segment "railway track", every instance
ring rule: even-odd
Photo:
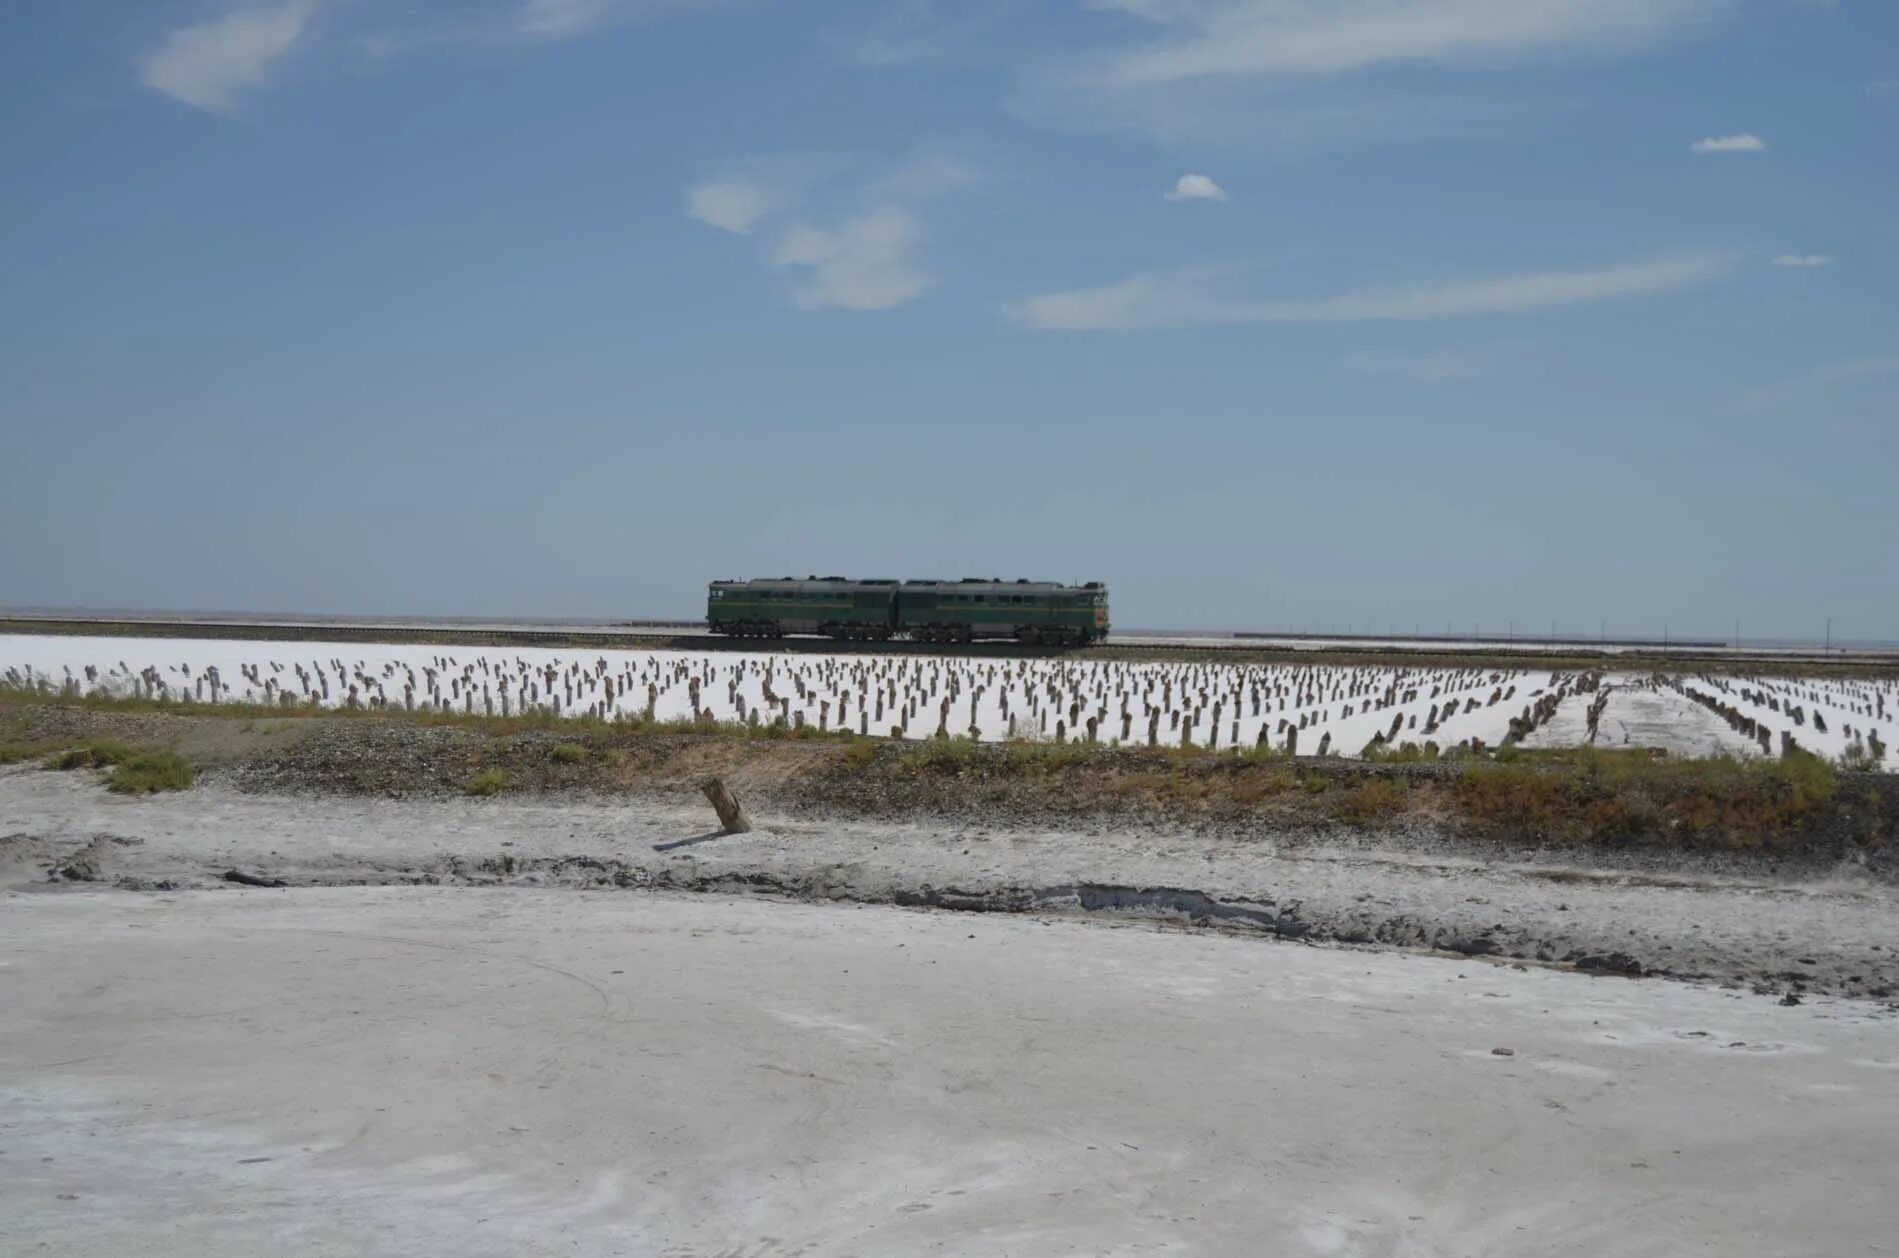
[[[12,612],[0,614],[0,635],[56,634],[85,636],[443,644],[482,647],[522,646],[598,650],[764,651],[805,654],[875,653],[1010,657],[1051,657],[1202,660],[1238,663],[1259,660],[1401,660],[1412,663],[1534,662],[1549,667],[1738,671],[1771,671],[1791,666],[1882,673],[1899,670],[1899,649],[1735,648],[1720,643],[1441,640],[1185,633],[1115,634],[1104,643],[1081,648],[1031,647],[1008,641],[943,644],[902,640],[847,642],[815,637],[787,637],[767,641],[712,635],[700,621],[662,620],[620,622],[287,617],[228,615]]]

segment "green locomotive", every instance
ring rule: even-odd
[[[712,633],[743,637],[777,638],[786,635],[819,635],[839,640],[876,641],[899,639],[946,643],[1007,639],[1027,644],[1077,646],[1101,640],[1109,633],[1108,592],[1103,582],[1067,586],[1055,583],[968,578],[957,581],[919,580],[850,580],[839,576],[711,582],[708,595],[707,626]]]

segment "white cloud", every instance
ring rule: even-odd
[[[872,199],[906,201],[926,200],[968,187],[981,181],[984,173],[976,166],[945,151],[919,156],[867,182],[865,191]]]
[[[612,13],[615,0],[523,0],[518,16],[519,26],[523,33],[537,38],[560,39],[576,35],[603,23]]]
[[[1816,253],[1800,255],[1783,255],[1775,257],[1772,261],[1774,266],[1796,268],[1818,268],[1832,265],[1834,259],[1829,255]]]
[[[687,213],[689,217],[735,234],[748,234],[754,225],[775,207],[773,192],[748,176],[735,176],[701,183],[689,189],[687,195]]]
[[[231,109],[241,92],[263,86],[270,66],[289,51],[301,36],[314,4],[308,0],[276,8],[237,10],[215,20],[174,30],[143,64],[142,79],[147,86],[200,109],[220,111]]]
[[[1693,143],[1690,150],[1698,154],[1719,154],[1763,151],[1767,146],[1763,139],[1750,133],[1741,133],[1727,136],[1704,138]]]
[[[686,189],[686,216],[738,235],[748,235],[760,222],[780,214],[805,198],[812,188],[835,172],[835,162],[820,156],[804,154],[742,160],[728,164],[723,171]]]
[[[846,222],[833,231],[801,225],[786,232],[773,259],[777,266],[801,270],[806,278],[794,293],[798,305],[810,309],[882,310],[903,304],[919,297],[928,285],[913,256],[921,232],[915,218],[906,211],[885,206]]]
[[[1702,256],[1650,261],[1591,272],[1546,272],[1448,284],[1415,290],[1353,292],[1319,299],[1263,300],[1227,297],[1213,288],[1209,271],[1142,276],[1098,288],[1038,295],[1005,307],[1006,315],[1039,330],[1100,330],[1191,325],[1306,324],[1370,321],[1410,321],[1518,312],[1674,290],[1709,280],[1730,265],[1724,257]]]
[[[1098,7],[1118,9],[1165,30],[1160,39],[1100,56],[1087,73],[1098,80],[1129,85],[1166,83],[1211,76],[1339,74],[1387,64],[1456,63],[1575,48],[1643,47],[1724,6],[1719,0],[1400,0],[1097,0]]]
[[[792,298],[805,309],[881,310],[905,304],[926,291],[931,282],[917,255],[924,235],[918,209],[934,200],[982,180],[981,169],[947,152],[929,152],[845,186],[841,202],[849,206],[832,225],[825,223],[824,203],[839,204],[835,188],[825,186],[836,170],[821,158],[776,158],[752,162],[728,175],[693,186],[687,193],[687,216],[742,236],[804,202],[819,202],[818,221],[795,222],[780,233],[767,261],[796,278]]]
[[[1203,174],[1191,173],[1181,176],[1172,190],[1165,195],[1168,201],[1210,200],[1223,202],[1228,199],[1226,191],[1211,178]]]

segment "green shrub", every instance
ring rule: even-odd
[[[138,795],[190,789],[195,780],[195,769],[187,760],[172,752],[146,752],[132,755],[116,765],[107,783],[108,789],[116,793]]]
[[[588,749],[582,745],[570,743],[564,743],[555,746],[550,753],[553,760],[561,764],[578,764],[584,762],[589,756]]]
[[[1845,748],[1838,760],[1839,769],[1858,772],[1874,771],[1880,768],[1879,761],[1871,755],[1865,743],[1856,739]],[[4,756],[4,749],[0,749],[0,756]]]
[[[497,795],[508,787],[510,780],[510,775],[502,769],[489,769],[477,774],[466,783],[465,792],[472,796],[487,797]]]
[[[43,754],[44,749],[25,744],[5,743],[0,745],[0,766],[12,764],[31,759]]]

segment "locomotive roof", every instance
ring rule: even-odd
[[[787,589],[854,587],[893,588],[966,591],[970,589],[1053,592],[1057,591],[1106,590],[1104,583],[1096,582],[1070,586],[1056,582],[986,578],[936,579],[908,579],[900,582],[894,579],[857,579],[809,576],[811,577],[759,578],[748,580],[718,580],[710,583],[718,587],[757,587]]]

